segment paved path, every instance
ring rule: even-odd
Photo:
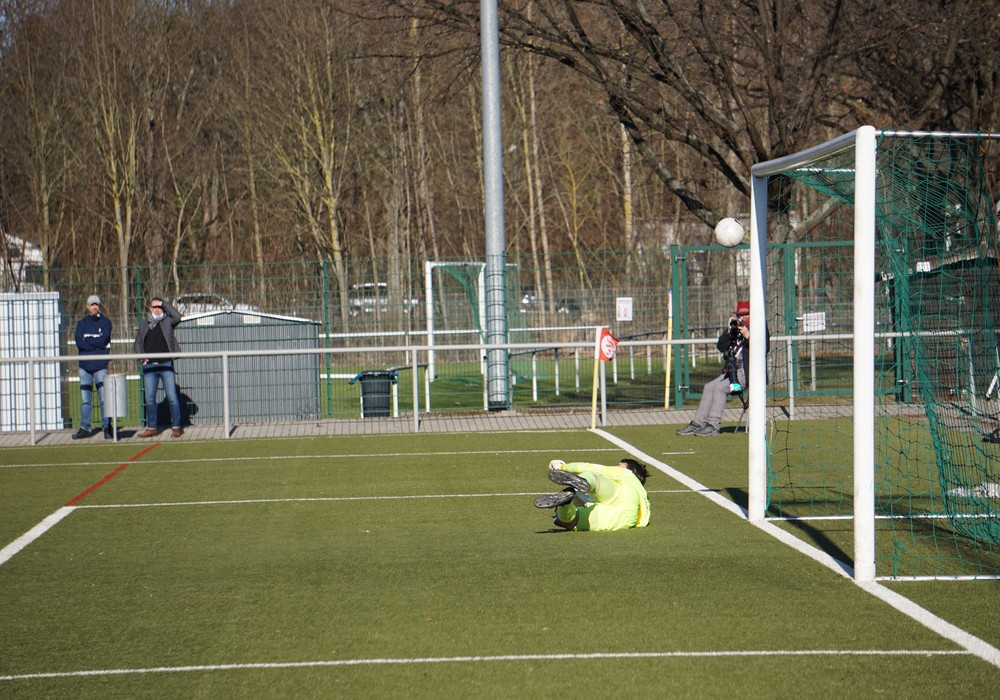
[[[230,439],[293,437],[325,435],[360,435],[414,433],[588,429],[590,425],[590,410],[580,409],[573,411],[506,411],[457,415],[449,414],[431,414],[421,417],[418,431],[412,417],[329,420],[239,424],[232,426]],[[688,423],[695,413],[694,407],[682,410],[633,410],[608,412],[606,427],[629,425],[654,425],[673,426]],[[106,443],[99,431],[88,440],[74,441],[71,437],[75,430],[34,431],[34,444],[47,446],[71,444]],[[225,438],[225,429],[220,423],[187,426],[180,440],[212,440]],[[26,431],[0,432],[0,447],[23,447],[32,445],[32,434]],[[120,427],[120,440],[138,443],[150,441],[135,437],[142,429],[134,426]],[[731,429],[740,417],[740,408],[728,408],[723,417],[723,429]],[[169,430],[155,439],[170,440]]]

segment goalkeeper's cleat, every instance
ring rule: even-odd
[[[584,495],[590,491],[590,485],[587,480],[573,473],[561,470],[550,470],[548,473],[549,480],[561,485],[567,486]]]
[[[557,493],[543,495],[537,498],[534,502],[535,507],[545,509],[557,507],[573,501],[575,494],[574,489],[566,489]]]
[[[549,470],[561,470],[565,463],[563,460],[555,459],[550,461],[549,466]]]

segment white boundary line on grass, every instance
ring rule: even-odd
[[[768,522],[754,525],[799,552],[806,555],[852,581],[862,589],[933,631],[1000,669],[1000,650],[975,636],[937,616],[905,597],[875,582],[860,583],[853,580],[853,567],[827,554],[789,533]],[[663,463],[621,439],[600,429],[592,429],[591,431],[665,473],[694,491],[701,493],[715,503],[744,519],[748,519],[747,511],[714,491],[710,490],[695,480]]]
[[[0,681],[16,681],[63,678],[239,670],[274,669],[295,669],[299,668],[460,663],[546,661],[613,659],[649,659],[741,657],[851,656],[938,656],[969,655],[966,651],[954,650],[733,650],[729,651],[684,652],[645,652],[557,654],[540,654],[477,656],[353,659],[292,662],[265,662],[142,668],[101,669],[61,672],[48,672],[0,676]]]
[[[24,534],[0,550],[0,566],[5,563],[16,554],[33,542],[72,512],[76,508],[73,506],[64,506],[48,516]]]
[[[299,497],[260,499],[240,499],[147,503],[94,504],[62,507],[41,521],[27,532],[0,550],[0,565],[4,564],[14,556],[36,540],[76,509],[113,509],[221,505],[278,503],[333,502],[462,498],[490,498],[520,496],[530,497],[549,492],[526,492],[516,493],[506,492],[489,494],[473,493],[411,495],[391,496]],[[650,493],[692,493],[685,488],[684,490],[651,490]]]
[[[745,656],[860,655],[950,655],[971,653],[1000,668],[1000,650],[933,614],[901,595],[874,581],[859,587],[966,650],[965,652],[944,650],[788,651],[662,652],[609,653],[396,659],[381,659],[249,664],[229,664],[205,666],[166,667],[146,669],[116,669],[0,676],[0,681],[67,677],[265,668],[291,668],[315,666],[339,666],[385,664],[444,663],[478,661],[590,659],[611,658],[667,658]],[[701,494],[721,507],[744,519],[748,517],[744,509],[689,477],[624,441],[600,429],[592,429],[594,433],[660,470],[693,491]],[[0,550],[0,566],[58,523],[77,508],[128,507],[127,506],[64,506],[47,517],[26,533]],[[823,564],[846,578],[852,578],[852,568],[769,523],[762,523],[759,527],[789,546]],[[313,499],[266,499],[228,502],[266,502],[300,500],[368,500],[359,498],[317,498]]]
[[[413,501],[433,499],[470,498],[487,498],[532,497],[550,493],[550,491],[534,492],[472,493],[403,495],[391,496],[386,495],[370,496],[301,497],[213,500],[169,502],[120,503],[81,505],[76,507],[80,509],[108,509],[151,508],[181,506],[200,506],[280,503],[343,502],[399,500]],[[649,493],[691,494],[689,489],[649,490]]]
[[[236,457],[193,458],[183,459],[159,459],[143,460],[143,464],[148,466],[170,464],[209,463],[219,462],[309,460],[332,459],[359,459],[377,457],[451,456],[464,456],[480,454],[496,455],[497,450],[474,450],[470,451],[397,452],[385,453],[347,453],[304,455],[275,455]],[[29,463],[0,465],[0,469],[79,466],[107,466],[120,463],[114,460],[94,462],[75,462],[70,465],[66,463]],[[503,450],[504,454],[551,454],[552,449],[522,449],[520,450]],[[573,452],[610,452],[613,448],[575,448]]]

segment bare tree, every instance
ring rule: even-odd
[[[996,40],[1000,34],[1000,17],[992,3],[970,0],[940,2],[933,0],[890,0],[886,2],[860,3],[847,19],[858,59],[844,78],[845,102],[860,121],[889,119],[888,126],[918,130],[995,131],[1000,111],[1000,54]]]
[[[74,76],[81,99],[80,108],[85,112],[80,121],[88,127],[83,136],[82,152],[99,168],[102,198],[98,211],[100,219],[110,225],[117,251],[115,263],[119,273],[119,297],[121,308],[121,328],[126,326],[130,295],[127,276],[137,238],[137,223],[149,201],[148,183],[143,180],[154,100],[156,72],[148,60],[151,48],[142,3],[138,0],[91,0],[78,5],[79,40],[70,44],[77,71]],[[159,262],[164,242],[162,238],[152,237],[144,241],[148,262]]]
[[[69,228],[69,191],[79,168],[69,143],[72,125],[66,117],[71,98],[66,78],[70,60],[65,53],[53,50],[66,39],[64,18],[54,13],[46,23],[37,12],[42,9],[34,4],[4,2],[0,7],[7,37],[3,54],[5,70],[10,82],[4,97],[3,133],[6,138],[4,169],[13,168],[25,177],[26,197],[5,189],[5,205],[11,208],[5,226],[21,233],[21,239],[37,241],[42,254],[42,285],[50,285],[50,273],[63,247]],[[54,60],[45,60],[45,55],[55,53]]]
[[[867,121],[902,127],[987,125],[996,108],[996,13],[988,3],[966,0],[954,3],[919,2],[919,11],[910,3],[863,0],[818,0],[814,2],[671,0],[515,0],[501,3],[500,37],[505,46],[544,56],[580,74],[605,94],[607,107],[627,132],[635,153],[694,217],[713,227],[730,196],[714,191],[709,173],[718,173],[718,186],[749,196],[749,169],[754,163],[793,152]],[[393,0],[394,7],[446,32],[478,33],[478,2],[455,0]],[[672,162],[662,143],[681,147],[679,162]]]
[[[281,0],[264,5],[259,20],[264,23],[261,32],[274,60],[270,71],[264,66],[258,66],[258,109],[265,132],[257,142],[268,149],[266,160],[289,186],[295,205],[320,256],[332,260],[342,302],[347,300],[347,278],[340,218],[340,210],[353,136],[354,112],[361,107],[357,87],[357,66],[348,60],[352,39],[341,16],[321,1]],[[341,303],[342,319],[346,324],[347,304]]]
[[[127,269],[136,262],[150,263],[167,282],[164,263],[172,263],[174,288],[181,291],[183,264],[254,261],[256,294],[266,290],[265,264],[272,260],[330,261],[343,298],[352,256],[407,252],[437,258],[482,255],[482,181],[478,74],[479,4],[477,0],[258,0],[170,3],[146,0],[1,0],[3,120],[0,126],[2,229],[41,244],[48,269],[61,256],[73,266],[111,264],[118,268],[122,311],[128,306]],[[558,252],[627,247],[635,254],[708,235],[708,226],[746,204],[751,164],[805,147],[864,123],[914,129],[994,130],[999,113],[998,15],[981,0],[820,0],[792,3],[775,0],[502,0],[500,27],[509,71],[505,74],[507,145],[519,148],[510,201],[523,209],[527,241],[512,240],[533,255],[531,278],[545,301],[552,302]]]

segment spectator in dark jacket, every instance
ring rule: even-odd
[[[170,411],[172,437],[176,438],[181,437],[181,412],[176,382],[176,374],[172,358],[143,358],[142,363],[146,410],[147,428],[137,436],[144,438],[158,436],[156,395],[158,384],[162,383]],[[145,353],[155,354],[180,352],[180,347],[174,335],[174,329],[181,321],[181,314],[168,302],[156,296],[150,302],[149,311],[140,324],[133,350],[138,354]]]
[[[81,395],[81,419],[79,429],[71,438],[79,439],[92,437],[91,428],[93,413],[93,392],[96,387],[99,400],[104,437],[109,440],[112,436],[111,420],[105,408],[105,398],[104,385],[108,372],[108,360],[100,358],[109,354],[112,331],[112,322],[101,313],[101,301],[97,295],[91,295],[87,300],[87,314],[78,322],[75,332],[75,342],[79,356],[95,357],[79,361],[79,375]]]
[[[716,346],[725,359],[725,371],[704,386],[699,406],[693,421],[683,428],[676,431],[678,435],[693,435],[701,437],[716,436],[720,434],[720,425],[727,397],[732,393],[737,393],[747,389],[750,347],[749,340],[750,334],[749,301],[739,301],[726,329],[722,332]],[[766,346],[769,346],[769,333],[766,333]]]

